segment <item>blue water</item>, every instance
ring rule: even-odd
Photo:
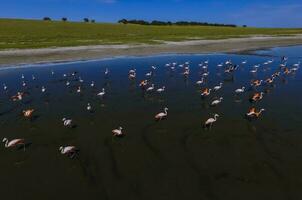
[[[3,198],[20,199],[130,199],[280,199],[301,199],[301,183],[302,115],[302,80],[301,71],[276,78],[273,85],[264,84],[256,89],[250,87],[250,81],[254,79],[264,79],[280,69],[280,56],[289,56],[288,67],[301,60],[302,46],[259,51],[254,55],[206,54],[198,55],[167,55],[144,57],[130,57],[82,62],[40,65],[0,69],[0,84],[7,84],[8,90],[0,89],[0,138],[24,138],[29,144],[26,150],[6,149],[3,145],[0,151],[1,180],[0,191]],[[155,84],[155,88],[166,86],[166,91],[161,94],[144,92],[139,86],[140,81],[146,79],[145,75],[154,64],[157,68],[149,82]],[[75,145],[80,151],[78,156],[73,159],[61,154],[58,149],[63,145]],[[224,67],[217,67],[217,64],[230,59],[240,66],[233,75],[224,73]],[[267,109],[258,120],[247,120],[244,115],[250,107]],[[182,75],[183,69],[177,66],[174,71],[165,66],[166,63],[176,62],[181,64],[190,61],[190,75],[186,78]],[[198,64],[209,59],[207,82],[201,87],[194,83],[199,80],[203,71]],[[223,82],[223,88],[206,98],[200,98],[201,88],[211,88]],[[215,113],[221,115],[211,129],[205,129],[202,124]],[[159,122],[154,121],[154,115],[162,111],[166,105],[169,109],[167,119]],[[265,93],[262,101],[253,104],[248,99],[257,91]],[[23,91],[27,94],[22,101],[14,102],[9,98],[18,91]],[[110,131],[122,125],[125,137],[119,138],[113,137]],[[76,127],[67,129],[61,121],[63,117],[72,118]],[[22,111],[30,108],[36,109],[32,119],[25,119],[22,115]],[[128,80],[128,71],[136,67],[137,79]],[[211,101],[222,96],[224,101],[216,107],[210,107]],[[247,91],[239,96],[234,95],[234,90],[246,86]],[[262,64],[256,74],[249,73],[255,64]],[[96,97],[103,87],[106,91],[104,98]],[[86,111],[87,102],[91,104],[93,112]],[[274,63],[264,66],[263,63],[274,58]],[[75,76],[62,77],[73,72],[78,72]],[[106,68],[110,71],[109,77],[103,74]],[[22,86],[22,73],[27,86]],[[41,92],[41,86],[46,86],[46,93]],[[81,84],[82,93],[75,92]],[[90,87],[91,80],[95,82],[95,88]],[[247,64],[241,65],[242,60],[247,60]],[[79,77],[83,79],[83,84],[78,81]],[[70,81],[70,86],[65,85],[66,81]],[[32,81],[32,75],[37,79]]]

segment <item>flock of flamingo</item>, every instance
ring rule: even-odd
[[[258,88],[262,85],[265,84],[269,85],[273,83],[276,78],[294,73],[300,68],[300,62],[296,63],[291,66],[287,65],[288,58],[282,56],[280,64],[276,71],[264,80],[252,80],[246,85],[234,90],[234,95],[240,95],[246,92],[247,86],[254,88],[254,93],[250,98],[250,102],[258,102],[264,98],[264,92],[258,92],[256,88]],[[200,94],[202,98],[206,98],[212,94],[210,93],[223,89],[223,83],[220,83],[212,88],[204,87],[205,84],[209,75],[208,67],[210,62],[207,60],[198,65],[201,69],[201,76],[200,80],[196,81],[196,85],[202,88]],[[149,93],[153,92],[160,93],[164,93],[167,87],[163,86],[156,88],[154,84],[150,81],[150,77],[152,77],[158,67],[152,66],[150,71],[145,74],[145,79],[139,82],[139,86],[144,92]],[[228,60],[223,63],[219,63],[217,67],[222,68],[225,74],[232,74],[240,67],[244,67],[247,63],[247,61],[243,61],[239,64],[233,64],[232,60]],[[183,64],[179,64],[175,63],[167,63],[165,66],[168,70],[174,71],[177,67],[181,68],[183,77],[188,77],[190,74],[190,62],[186,62]],[[26,144],[26,140],[21,138],[9,140],[5,137],[3,141],[5,148],[11,148],[21,146],[25,151]],[[72,158],[77,155],[79,149],[75,146],[67,146],[69,145],[59,147],[59,152],[69,156]],[[260,117],[265,110],[264,108],[251,107],[245,115],[249,119],[255,119]],[[220,116],[219,114],[215,114],[203,123],[204,128],[210,129]],[[274,62],[274,60],[268,60],[268,61],[258,65],[254,65],[250,71],[250,73],[256,73],[262,67],[270,64]],[[11,101],[22,101],[27,94],[28,93],[19,91],[11,97]],[[168,117],[168,107],[165,107],[162,112],[155,115],[155,120],[160,121]],[[121,137],[125,135],[121,126],[116,129],[112,130],[112,135],[116,137]],[[23,111],[22,115],[26,118],[31,118],[36,109],[30,108]],[[64,127],[73,127],[73,119],[63,118],[62,120]],[[136,79],[136,69],[131,69],[128,73],[128,77],[131,81]],[[76,77],[80,83],[84,82],[82,78],[76,74],[78,72],[73,72],[69,74],[63,74],[63,77],[71,76]],[[223,97],[216,98],[209,104],[212,106],[216,106],[223,102]],[[95,95],[102,98],[106,95],[105,87]],[[22,83],[22,87],[26,87],[27,84],[25,80],[25,77],[22,73],[21,77]],[[107,67],[104,72],[105,77],[109,77],[110,72]],[[86,109],[89,111],[93,110],[91,104],[87,103]],[[76,91],[78,93],[82,93],[81,86],[77,86]],[[43,93],[48,89],[44,86],[41,86],[41,92]],[[8,90],[8,86],[3,83],[3,90]],[[94,81],[92,81],[89,87],[95,87]],[[68,79],[65,83],[66,87],[70,85]],[[51,70],[51,75],[55,75],[55,72]],[[32,80],[36,79],[34,75],[32,75]]]

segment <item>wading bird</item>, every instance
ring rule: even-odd
[[[5,148],[11,148],[16,147],[20,145],[23,145],[23,149],[25,152],[25,140],[23,139],[14,139],[10,141],[6,138],[4,138],[2,142],[5,144]]]
[[[124,128],[120,127],[117,129],[112,130],[113,137],[114,136],[120,137],[124,136],[124,132],[123,134],[122,129]]]
[[[23,116],[27,118],[33,117],[32,116],[32,115],[35,110],[33,109],[26,109],[28,110],[23,110]]]
[[[47,89],[43,86],[42,85],[41,91],[43,94],[46,90]]]
[[[219,97],[221,98],[215,100],[211,102],[211,106],[215,106],[221,103],[223,99],[223,97]]]
[[[162,119],[167,117],[168,113],[168,109],[166,106],[164,109],[164,112],[161,112],[155,115],[155,120],[159,120],[158,121],[162,120]]]
[[[217,118],[220,116],[218,114],[214,114],[214,117],[212,118],[210,118],[207,120],[206,121],[204,124],[204,127],[210,127],[211,128],[213,123],[217,121]]]
[[[223,83],[220,83],[220,84],[214,87],[213,90],[216,91],[217,91],[222,88]]]
[[[10,98],[14,101],[20,101],[24,98],[22,97],[26,94],[23,92],[16,92],[18,93]]]
[[[71,158],[73,158],[77,155],[78,151],[78,149],[74,146],[64,146],[66,147],[61,146],[60,148],[59,146],[59,150],[61,154],[66,155]]]
[[[257,112],[256,108],[252,107],[254,108],[249,109],[249,110],[246,114],[247,117],[254,117],[258,118],[259,117],[261,113],[265,111],[265,109],[259,109],[261,110]]]
[[[63,121],[63,125],[66,127],[72,127],[72,121],[73,123],[72,119],[63,118],[62,121]]]
[[[96,86],[95,85],[94,81],[92,81],[90,85],[92,87]]]
[[[105,92],[105,88],[102,88],[102,91],[97,94],[97,96],[103,97],[106,93]]]
[[[245,87],[241,87],[243,88],[239,88],[235,90],[236,95],[237,94],[240,94],[245,92]]]
[[[264,80],[255,80],[251,82],[251,86],[257,87],[261,85],[263,81]]]
[[[88,103],[86,109],[89,111],[93,110],[92,109],[91,105],[89,104],[91,103]]]
[[[265,93],[262,92],[260,93],[256,93],[249,99],[253,102],[255,102],[261,100],[263,98],[263,94]]]
[[[201,96],[205,97],[210,95],[211,89],[206,88],[202,91]]]
[[[150,92],[154,90],[154,84],[153,84],[145,90],[148,92]]]
[[[157,89],[156,91],[159,93],[161,93],[165,91],[165,86],[162,87]]]
[[[196,84],[199,85],[203,84],[204,82],[204,78],[202,76],[201,80],[197,81]]]
[[[6,90],[7,90],[7,88],[6,84],[3,84],[3,89]]]

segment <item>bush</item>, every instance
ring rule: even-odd
[[[43,20],[46,21],[51,21],[51,18],[49,17],[44,17]]]
[[[66,16],[65,18],[64,16],[62,19],[63,22],[66,22],[67,20]]]
[[[89,22],[89,19],[88,18],[84,18],[83,20],[85,23]]]

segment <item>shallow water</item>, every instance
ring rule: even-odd
[[[5,83],[8,87],[8,91],[0,90],[0,138],[25,138],[30,144],[26,150],[5,149],[3,144],[0,153],[1,179],[0,190],[1,196],[5,199],[130,199],[233,199],[300,199],[302,195],[302,161],[302,119],[301,70],[294,74],[277,78],[272,86],[263,85],[256,90],[265,92],[264,99],[257,103],[250,103],[248,99],[255,92],[249,85],[251,79],[264,79],[279,69],[281,55],[289,56],[288,66],[298,62],[301,56],[302,47],[288,47],[256,52],[260,55],[236,55],[222,54],[200,55],[170,55],[134,58],[134,57],[85,62],[43,65],[34,67],[7,69],[0,70],[0,84]],[[203,87],[213,87],[223,81],[223,88],[203,100],[200,96],[200,88],[195,83],[200,77],[202,69],[197,64],[209,59],[209,76],[207,82]],[[163,94],[145,93],[137,85],[151,69],[152,65],[157,66],[154,76],[150,80],[157,87],[165,86],[166,90]],[[248,64],[240,66],[233,76],[225,75],[222,68],[217,67],[218,63],[224,62],[230,58],[237,65],[246,59]],[[76,145],[80,150],[79,156],[73,159],[61,154],[57,149],[62,145]],[[175,62],[181,64],[190,60],[190,75],[187,79],[182,75],[183,69],[179,67],[172,71],[165,67],[166,63]],[[249,121],[243,116],[251,106],[267,109],[258,120]],[[221,115],[210,130],[204,129],[202,124],[215,113]],[[169,109],[167,119],[156,123],[153,116],[162,110],[166,105]],[[254,75],[249,72],[254,64],[260,64],[272,58],[275,60],[272,64],[260,67],[258,74]],[[8,99],[18,91],[25,91],[29,94],[20,102],[14,102]],[[32,108],[36,110],[31,121],[22,117],[22,110]],[[121,126],[126,136],[122,138],[112,137],[111,130]],[[63,117],[73,118],[76,128],[66,128],[61,121]],[[128,78],[128,71],[135,66],[137,70],[137,80],[132,82]],[[234,94],[234,90],[246,85],[248,91],[237,98]],[[209,106],[210,101],[221,96],[225,99],[216,107]],[[107,90],[104,99],[95,96],[103,87]],[[78,72],[76,76],[63,77],[64,73],[74,72]],[[93,106],[93,112],[87,112],[86,107],[88,102]],[[22,87],[21,74],[24,74],[27,87]],[[75,88],[82,84],[82,93],[77,93]],[[104,73],[107,66],[111,74],[105,78]],[[41,85],[46,86],[46,93],[41,93]],[[95,88],[90,87],[91,80],[95,82]],[[64,85],[67,80],[71,82],[70,86]],[[79,76],[83,79],[83,84],[78,81]],[[31,75],[35,75],[36,80],[32,80]],[[56,74],[51,75],[52,69]]]

